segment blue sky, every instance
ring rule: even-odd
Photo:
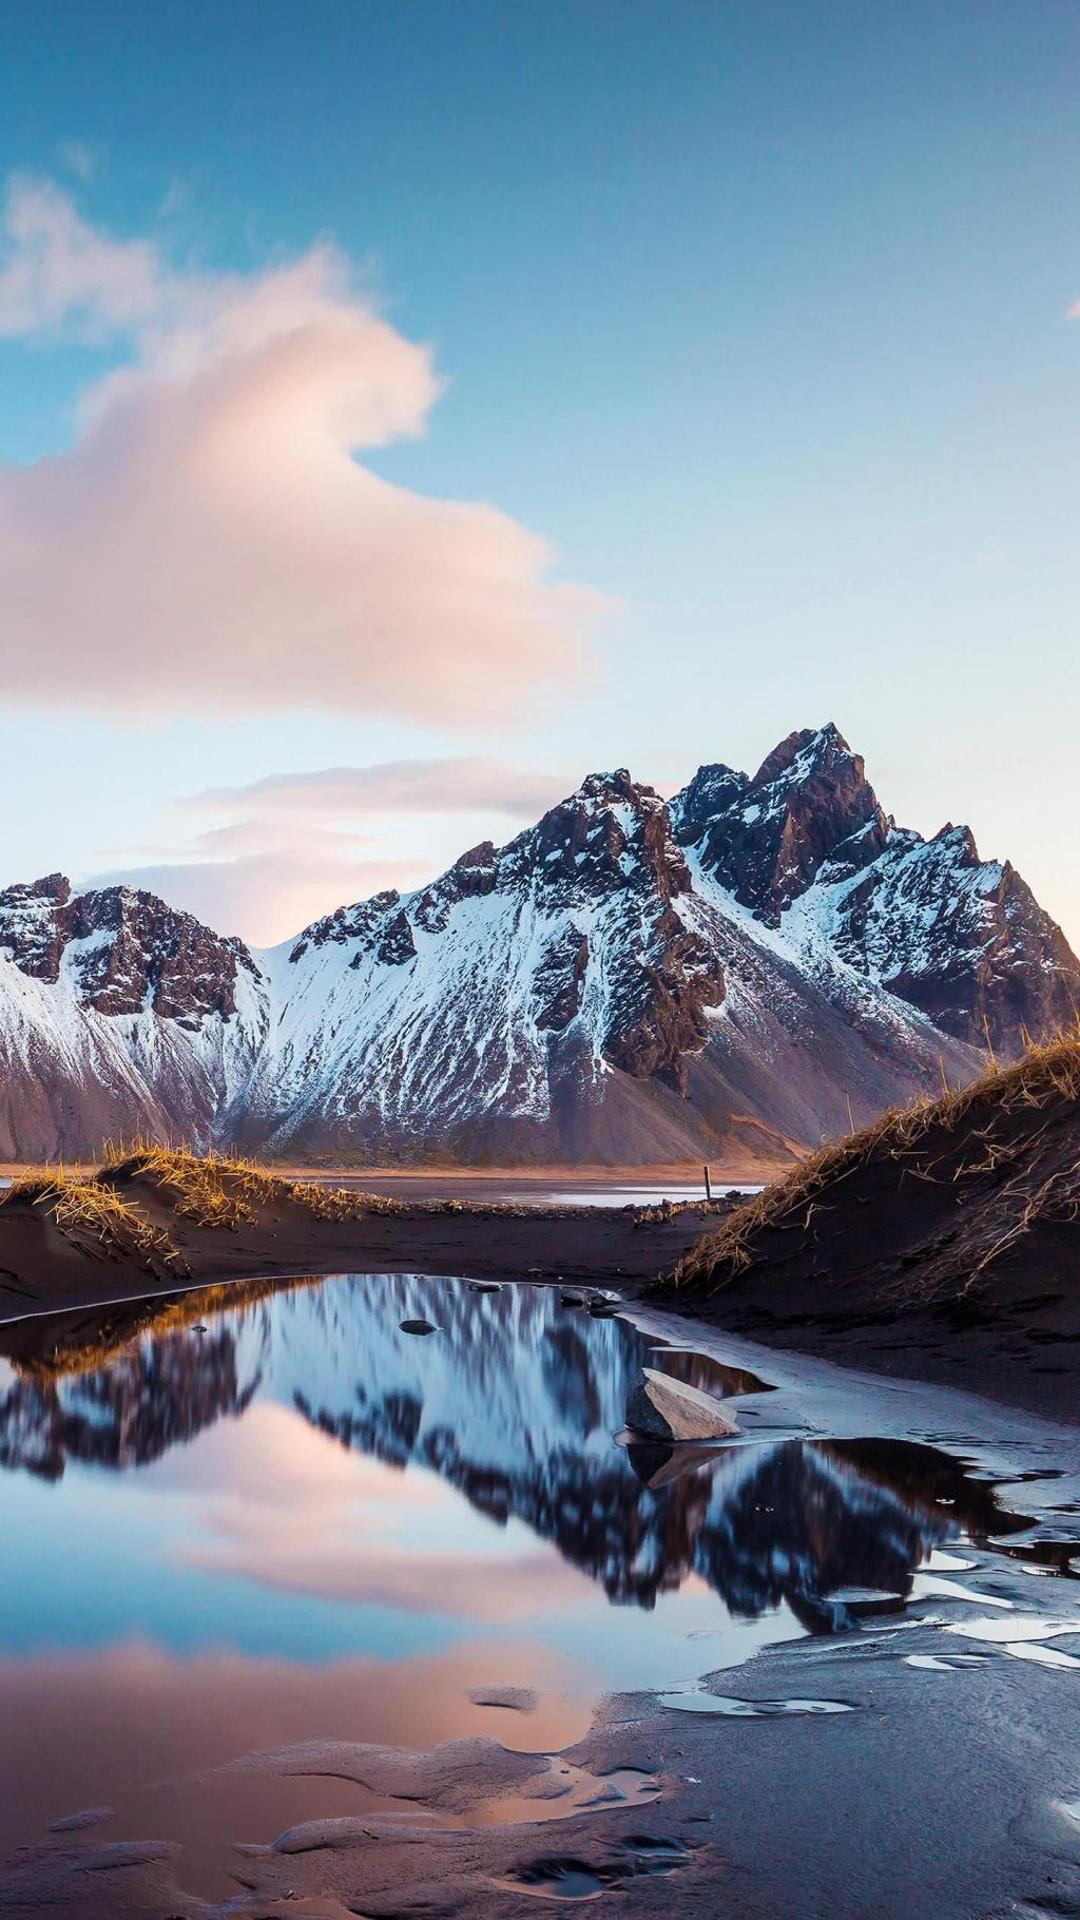
[[[1,6],[0,175],[49,182],[88,232],[151,248],[161,298],[148,319],[131,290],[131,254],[107,259],[108,288],[125,287],[122,322],[52,310],[9,320],[0,353],[0,510],[52,532],[52,578],[27,584],[21,547],[0,580],[0,650],[10,699],[0,718],[11,805],[3,878],[142,870],[223,926],[263,937],[392,878],[416,879],[487,833],[503,838],[544,793],[610,763],[672,787],[708,758],[752,766],[791,728],[834,719],[867,760],[885,806],[924,831],[966,818],[986,855],[1010,855],[1078,941],[1080,885],[1073,853],[1080,599],[1076,538],[1080,259],[1080,16],[1072,4],[839,5],[451,4],[54,4]],[[158,470],[179,444],[152,397],[164,380],[193,409],[196,382],[171,364],[194,295],[223,311],[237,289],[266,290],[325,240],[350,284],[306,288],[321,327],[374,299],[395,339],[430,347],[442,394],[418,398],[414,362],[395,372],[394,405],[407,425],[357,453],[413,525],[413,500],[486,503],[502,517],[466,535],[513,590],[493,624],[433,557],[448,522],[424,520],[421,577],[441,584],[424,634],[405,579],[382,607],[378,544],[355,588],[361,630],[327,637],[327,606],[305,617],[306,574],[276,590],[279,542],[265,537],[270,621],[253,602],[251,633],[221,638],[189,588],[201,565],[195,532],[171,550],[186,505]],[[191,808],[184,797],[300,772],[458,758],[426,811],[379,803],[378,779],[296,806],[235,795]],[[128,543],[143,497],[107,450],[63,478],[104,375],[135,369],[142,446],[158,449],[141,547]],[[150,550],[177,600],[160,627],[129,582]],[[93,565],[64,566],[108,482]],[[265,450],[235,482],[254,496],[280,442],[269,411]],[[519,775],[512,807],[490,801],[499,762]],[[597,590],[607,601],[551,597],[562,582]],[[551,548],[530,560],[523,530]]]

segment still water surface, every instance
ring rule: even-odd
[[[486,1733],[522,1750],[551,1752],[580,1738],[605,1692],[644,1689],[713,1710],[695,1683],[774,1642],[843,1629],[932,1588],[955,1543],[1020,1532],[989,1483],[937,1448],[882,1441],[806,1440],[771,1417],[767,1383],[691,1352],[669,1349],[659,1365],[736,1401],[745,1439],[712,1451],[627,1446],[616,1440],[641,1365],[658,1365],[656,1340],[620,1319],[595,1320],[544,1287],[475,1292],[465,1281],[377,1275],[307,1283],[197,1318],[198,1306],[111,1354],[82,1356],[63,1373],[24,1371],[0,1359],[0,1726],[0,1850],[38,1837],[50,1823],[86,1808],[113,1809],[101,1832],[165,1835],[185,1844],[185,1883],[220,1898],[230,1884],[222,1859],[229,1839],[266,1840],[294,1820],[356,1810],[358,1788],[344,1781],[203,1776],[243,1752],[319,1737],[420,1747],[464,1733]],[[532,1710],[479,1704],[471,1695],[502,1686],[533,1690]],[[399,1323],[427,1319],[439,1330],[419,1339]]]

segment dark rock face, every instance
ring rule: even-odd
[[[1042,1039],[1073,1023],[1080,1001],[1080,965],[1060,929],[1039,906],[1027,885],[1008,863],[981,862],[969,828],[948,826],[928,842],[884,815],[861,761],[831,724],[816,733],[794,733],[772,753],[752,780],[723,767],[703,767],[671,807],[681,844],[694,847],[703,870],[766,925],[787,930],[789,909],[800,901],[811,910],[792,929],[796,952],[815,928],[839,959],[928,1017],[942,1032],[962,1042],[1015,1056],[1028,1038]]]
[[[580,1011],[583,986],[589,959],[588,937],[572,927],[562,935],[553,939],[543,953],[534,976],[534,1016],[537,1027],[542,1031],[563,1032]]]
[[[708,1035],[706,1009],[720,1005],[724,996],[724,976],[720,961],[700,937],[685,928],[670,908],[657,921],[657,946],[652,956],[639,958],[637,973],[628,973],[617,1021],[612,1022],[605,1037],[605,1054],[613,1066],[639,1079],[658,1077],[666,1080],[681,1093],[686,1091],[687,1057],[703,1049]]]
[[[370,900],[339,908],[308,927],[292,949],[289,962],[296,964],[310,948],[321,948],[329,943],[341,945],[357,940],[374,942],[381,938],[384,925],[399,905],[401,896],[396,890],[389,889],[372,896]]]
[[[835,727],[830,725],[820,730],[791,733],[767,758],[752,779],[719,765],[702,768],[676,803],[679,839],[701,846],[703,862],[726,890],[770,925],[777,926],[784,909],[814,881],[827,861],[838,870],[854,871],[874,860],[888,841],[888,824],[865,774],[863,759],[853,754]]]
[[[666,806],[653,789],[636,784],[624,768],[613,773],[590,776],[575,793],[507,848],[496,867],[497,883],[529,890],[547,911],[611,905],[621,923],[607,955],[600,1053],[611,1065],[637,1079],[662,1078],[681,1091],[685,1088],[685,1056],[701,1049],[708,1035],[704,1009],[720,1004],[724,993],[723,970],[715,954],[682,920],[675,904],[692,889],[685,859],[673,836]],[[545,952],[534,975],[538,1026],[562,1033],[579,1014],[590,953],[588,937],[573,926]]]
[[[496,851],[492,842],[486,841],[462,855],[450,870],[421,895],[417,908],[417,922],[427,932],[438,933],[445,929],[451,909],[464,900],[482,898],[491,893],[496,885]]]
[[[242,941],[219,937],[187,913],[174,910],[150,893],[118,887],[73,896],[68,880],[56,874],[30,885],[17,885],[0,894],[0,945],[25,975],[55,984],[66,959],[79,1003],[107,1015],[137,1014],[148,1010],[193,1029],[210,1013],[229,1018],[236,1010],[235,987],[239,967],[255,972],[254,962]]]
[[[586,892],[595,896],[625,891],[628,884],[648,884],[665,904],[690,890],[690,878],[684,857],[672,836],[666,806],[652,788],[635,783],[624,768],[612,773],[590,775],[574,794],[551,810],[533,827],[505,848],[499,864],[508,877],[536,873],[541,896]]]
[[[148,894],[117,887],[75,895],[61,874],[0,892],[0,1152],[15,1159],[94,1152],[102,1140],[137,1131],[269,1150],[339,1150],[414,1159],[652,1161],[777,1158],[870,1119],[887,1104],[972,1079],[992,1051],[1006,1058],[1073,1021],[1080,1003],[1080,962],[1011,865],[981,860],[968,829],[949,826],[928,842],[884,814],[861,761],[833,726],[789,735],[751,776],[718,763],[703,767],[670,804],[623,769],[596,774],[503,848],[482,841],[421,891],[386,891],[321,918],[265,968],[244,948]]]
[[[1039,1040],[1072,1025],[1080,1005],[1080,968],[1061,930],[1039,906],[1030,889],[1010,863],[981,862],[969,829],[949,826],[927,843],[895,831],[885,853],[856,885],[845,891],[837,913],[836,947],[843,957],[865,972],[874,971],[889,991],[921,1010],[946,1033],[978,1045],[987,1044],[1007,1056],[1017,1052],[1025,1034]]]

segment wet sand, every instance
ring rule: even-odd
[[[898,1299],[869,1278],[860,1284],[837,1285],[814,1278],[754,1277],[708,1296],[679,1301],[665,1292],[645,1292],[660,1305],[681,1304],[685,1311],[729,1332],[776,1347],[878,1372],[901,1381],[915,1379],[959,1388],[1080,1426],[1080,1289],[1073,1275],[1050,1272],[1035,1259],[1030,1268],[1004,1276],[982,1294],[932,1305]]]
[[[935,1659],[940,1630],[916,1627],[896,1642],[868,1646],[844,1662],[830,1645],[773,1651],[722,1684],[750,1705],[811,1697],[839,1702],[850,1712],[728,1718],[665,1711],[640,1695],[611,1701],[606,1718],[560,1762],[597,1780],[631,1768],[658,1785],[651,1802],[577,1812],[558,1822],[432,1829],[421,1802],[394,1813],[341,1813],[342,1782],[323,1781],[326,1816],[302,1819],[269,1844],[246,1846],[236,1868],[248,1885],[219,1907],[181,1890],[172,1846],[97,1840],[92,1832],[56,1835],[18,1855],[3,1877],[7,1920],[39,1920],[42,1912],[68,1911],[88,1920],[218,1920],[226,1914],[256,1920],[343,1920],[358,1913],[385,1920],[407,1913],[513,1920],[584,1899],[645,1920],[667,1913],[746,1920],[1001,1920],[1048,1920],[1080,1910],[1080,1828],[1075,1817],[1077,1714],[1059,1675],[992,1660],[955,1672],[918,1671],[909,1659]],[[451,1777],[466,1765],[459,1749],[442,1756]]]

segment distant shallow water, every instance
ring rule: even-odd
[[[516,1285],[478,1294],[460,1280],[377,1275],[312,1282],[132,1341],[110,1359],[54,1378],[0,1362],[0,1517],[7,1570],[0,1588],[0,1850],[35,1839],[53,1822],[96,1808],[103,1838],[151,1833],[183,1843],[183,1884],[222,1898],[232,1840],[268,1840],[292,1821],[401,1805],[344,1781],[206,1774],[246,1751],[317,1738],[420,1748],[463,1734],[493,1734],[509,1748],[547,1754],[581,1738],[603,1693],[653,1689],[679,1710],[730,1717],[837,1711],[837,1697],[745,1702],[738,1685],[700,1682],[781,1641],[902,1624],[907,1605],[972,1603],[971,1651],[1003,1649],[1023,1657],[1080,1629],[1059,1595],[1044,1624],[974,1586],[956,1548],[973,1542],[1037,1596],[1037,1544],[1009,1559],[1031,1522],[1010,1512],[987,1477],[942,1448],[892,1439],[832,1441],[786,1425],[764,1380],[616,1319],[594,1320],[549,1289]],[[718,1449],[615,1445],[642,1365],[658,1365],[736,1402],[745,1438]],[[462,1823],[541,1817],[496,1801]],[[528,1707],[480,1703],[495,1689],[516,1689]],[[938,1671],[959,1669],[964,1644],[948,1641]],[[601,1788],[589,1778],[571,1784],[582,1805]],[[401,1330],[408,1320],[435,1324],[425,1340]]]
[[[518,1201],[536,1205],[559,1206],[583,1205],[592,1207],[660,1204],[666,1199],[681,1204],[707,1198],[704,1184],[638,1185],[614,1182],[564,1188],[523,1183],[504,1185],[487,1180],[470,1180],[465,1176],[453,1179],[454,1196],[492,1204]],[[321,1184],[333,1184],[338,1180],[375,1189],[378,1185],[404,1187],[406,1183],[396,1176],[381,1182],[329,1174],[316,1176]],[[763,1190],[761,1184],[741,1184],[737,1186],[714,1184],[713,1195],[736,1193],[747,1197]],[[408,1184],[418,1198],[425,1197],[424,1181],[411,1177]],[[0,1191],[13,1186],[13,1176],[0,1176]],[[438,1188],[444,1177],[439,1175],[433,1182],[433,1190]]]
[[[633,1205],[642,1206],[659,1204],[666,1200],[679,1204],[706,1200],[705,1186],[598,1186],[592,1187],[544,1188],[522,1195],[488,1191],[486,1197],[492,1199],[527,1198],[530,1204],[557,1206],[583,1205],[596,1207]],[[733,1192],[746,1198],[763,1190],[761,1185],[744,1185],[736,1188],[714,1187],[713,1198]],[[478,1192],[476,1197],[485,1197]]]
[[[429,1175],[390,1173],[383,1175],[326,1172],[308,1173],[298,1176],[322,1185],[342,1184],[361,1191],[388,1192],[401,1199],[451,1198],[490,1205],[511,1203],[520,1205],[613,1207],[657,1205],[666,1200],[683,1205],[706,1201],[705,1184],[692,1181],[629,1181],[625,1179],[599,1180],[586,1183],[546,1181],[525,1174],[503,1178],[434,1172]],[[713,1180],[712,1198],[736,1195],[746,1198],[763,1190],[763,1184]]]

